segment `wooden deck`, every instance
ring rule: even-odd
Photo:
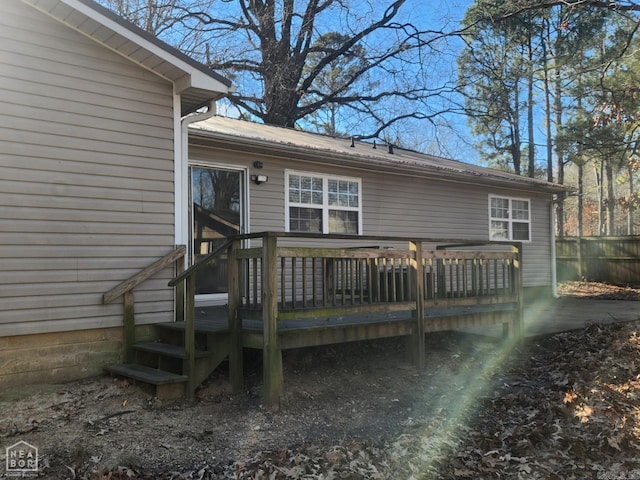
[[[522,322],[522,276],[519,244],[490,243],[483,245],[456,240],[402,239],[393,237],[316,236],[265,232],[236,238],[203,262],[223,256],[228,267],[229,291],[227,322],[219,308],[195,308],[192,283],[197,264],[173,281],[186,283],[186,329],[228,327],[233,347],[230,356],[232,382],[238,390],[242,384],[242,348],[262,349],[265,404],[276,407],[283,392],[282,351],[286,349],[398,336],[407,337],[411,356],[419,368],[425,368],[424,335],[429,332],[500,324],[505,333],[520,334]]]
[[[260,349],[263,353],[264,403],[271,408],[277,408],[284,389],[282,350],[396,336],[406,336],[409,354],[419,368],[425,368],[425,335],[429,332],[502,324],[504,333],[521,334],[523,316],[520,244],[490,242],[480,245],[476,242],[454,240],[295,234],[266,232],[235,237],[172,280],[169,285],[176,288],[176,323],[157,324],[160,331],[169,331],[164,340],[180,342],[163,348],[159,354],[171,359],[153,357],[151,368],[161,369],[163,365],[174,367],[173,374],[187,378],[186,393],[190,395],[223,358],[229,357],[230,381],[237,392],[243,388],[243,348]],[[222,262],[227,270],[228,304],[223,307],[195,307],[196,273],[209,262]],[[180,247],[104,296],[108,301],[124,294],[126,331],[133,332],[133,287],[150,275],[151,269],[160,268],[185,253]],[[160,350],[159,344],[135,345],[133,337],[127,334],[127,351],[142,357]],[[140,375],[136,366],[131,371]]]

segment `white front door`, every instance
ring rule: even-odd
[[[224,243],[228,237],[244,233],[245,213],[245,170],[216,166],[191,165],[190,169],[191,192],[190,199],[191,235],[190,264],[194,263]],[[227,255],[222,253],[205,267],[201,268],[196,276],[196,299],[199,304],[224,304],[227,299]]]

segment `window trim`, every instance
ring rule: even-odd
[[[507,196],[509,195],[489,194],[488,199],[488,215],[489,241],[515,242],[529,243],[532,242],[533,233],[532,226],[532,203],[530,198]],[[492,199],[508,200],[509,204],[509,218],[500,218],[492,216]],[[528,207],[528,220],[518,219],[512,219],[513,205],[512,206],[513,201],[522,201],[527,203]],[[500,221],[508,223],[508,238],[497,238],[492,235],[492,221]],[[517,240],[513,239],[513,223],[522,223],[528,225],[528,240]]]
[[[322,209],[322,220],[323,230],[322,234],[330,234],[329,229],[329,210],[348,211],[354,211],[358,213],[358,233],[346,235],[363,236],[363,221],[362,216],[363,202],[362,179],[358,177],[354,177],[288,169],[285,169],[284,189],[285,203],[285,232],[290,232],[290,207],[315,208]],[[289,179],[291,175],[307,176],[322,179],[323,205],[307,204],[301,204],[289,201]],[[329,180],[333,180],[355,182],[358,184],[358,207],[337,207],[329,205],[329,195],[328,184]],[[305,233],[303,232],[292,232],[293,233]]]

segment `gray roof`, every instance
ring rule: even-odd
[[[183,116],[215,99],[224,96],[234,90],[230,81],[111,11],[92,0],[21,0],[47,15],[78,31],[175,84],[177,92],[181,94],[181,107]]]
[[[281,154],[285,153],[294,154],[295,158],[327,164],[333,164],[386,172],[391,172],[409,175],[417,175],[449,181],[484,184],[539,192],[558,193],[565,192],[567,187],[541,180],[513,174],[499,170],[394,147],[391,154],[386,144],[353,141],[349,138],[338,138],[218,116],[190,125],[190,142],[195,143],[211,143],[245,152]]]

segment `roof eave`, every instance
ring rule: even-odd
[[[445,168],[435,168],[431,166],[423,166],[415,164],[400,164],[367,156],[349,155],[341,152],[321,150],[290,144],[275,144],[270,141],[257,138],[236,137],[209,130],[191,128],[189,132],[190,142],[201,145],[264,155],[280,156],[284,154],[293,155],[298,159],[303,161],[362,169],[372,170],[388,174],[422,176],[430,179],[467,184],[481,184],[503,188],[523,190],[541,193],[558,194],[570,191],[568,187],[535,179],[513,175],[514,179],[507,179],[491,176],[489,168],[486,175]]]

